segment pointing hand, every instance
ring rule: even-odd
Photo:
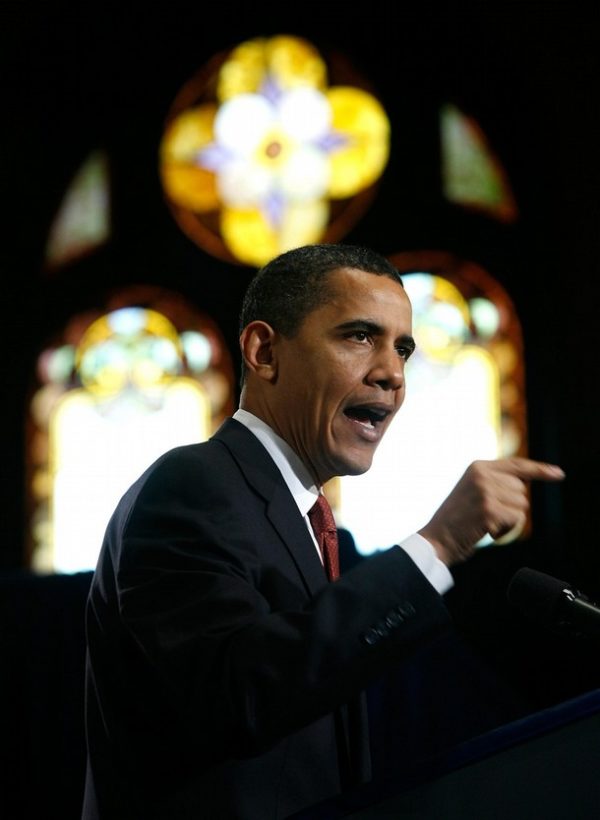
[[[522,529],[525,524],[529,507],[528,484],[531,480],[558,481],[564,479],[564,472],[557,466],[520,457],[513,457],[492,461],[476,461],[471,464],[429,522],[418,532],[434,546],[440,559],[449,566],[464,561],[473,554],[476,545],[488,532],[495,540],[516,528]]]

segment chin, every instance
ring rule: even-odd
[[[352,476],[361,475],[367,472],[370,468],[372,464],[372,459],[365,461],[348,461],[338,462],[338,468],[336,471],[335,475],[340,476]]]

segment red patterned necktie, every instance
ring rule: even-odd
[[[337,530],[332,511],[330,506],[324,495],[320,494],[317,501],[309,511],[308,515],[316,537],[323,559],[324,564],[329,580],[336,580],[339,576],[339,552]]]

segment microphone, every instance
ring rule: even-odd
[[[517,571],[510,582],[507,591],[508,601],[532,619],[545,625],[549,625],[563,631],[575,631],[585,635],[600,636],[600,608],[586,596],[566,582],[530,568],[524,567]]]

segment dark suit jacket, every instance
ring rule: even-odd
[[[209,442],[177,448],[158,459],[123,497],[111,519],[91,588],[87,612],[88,659],[86,720],[89,762],[83,818],[109,820],[169,820],[234,818],[264,820],[286,817],[369,776],[368,739],[356,705],[358,693],[387,667],[447,628],[448,616],[441,598],[400,548],[393,547],[360,563],[336,582],[329,584],[305,524],[275,464],[255,436],[235,420],[228,420]]]

